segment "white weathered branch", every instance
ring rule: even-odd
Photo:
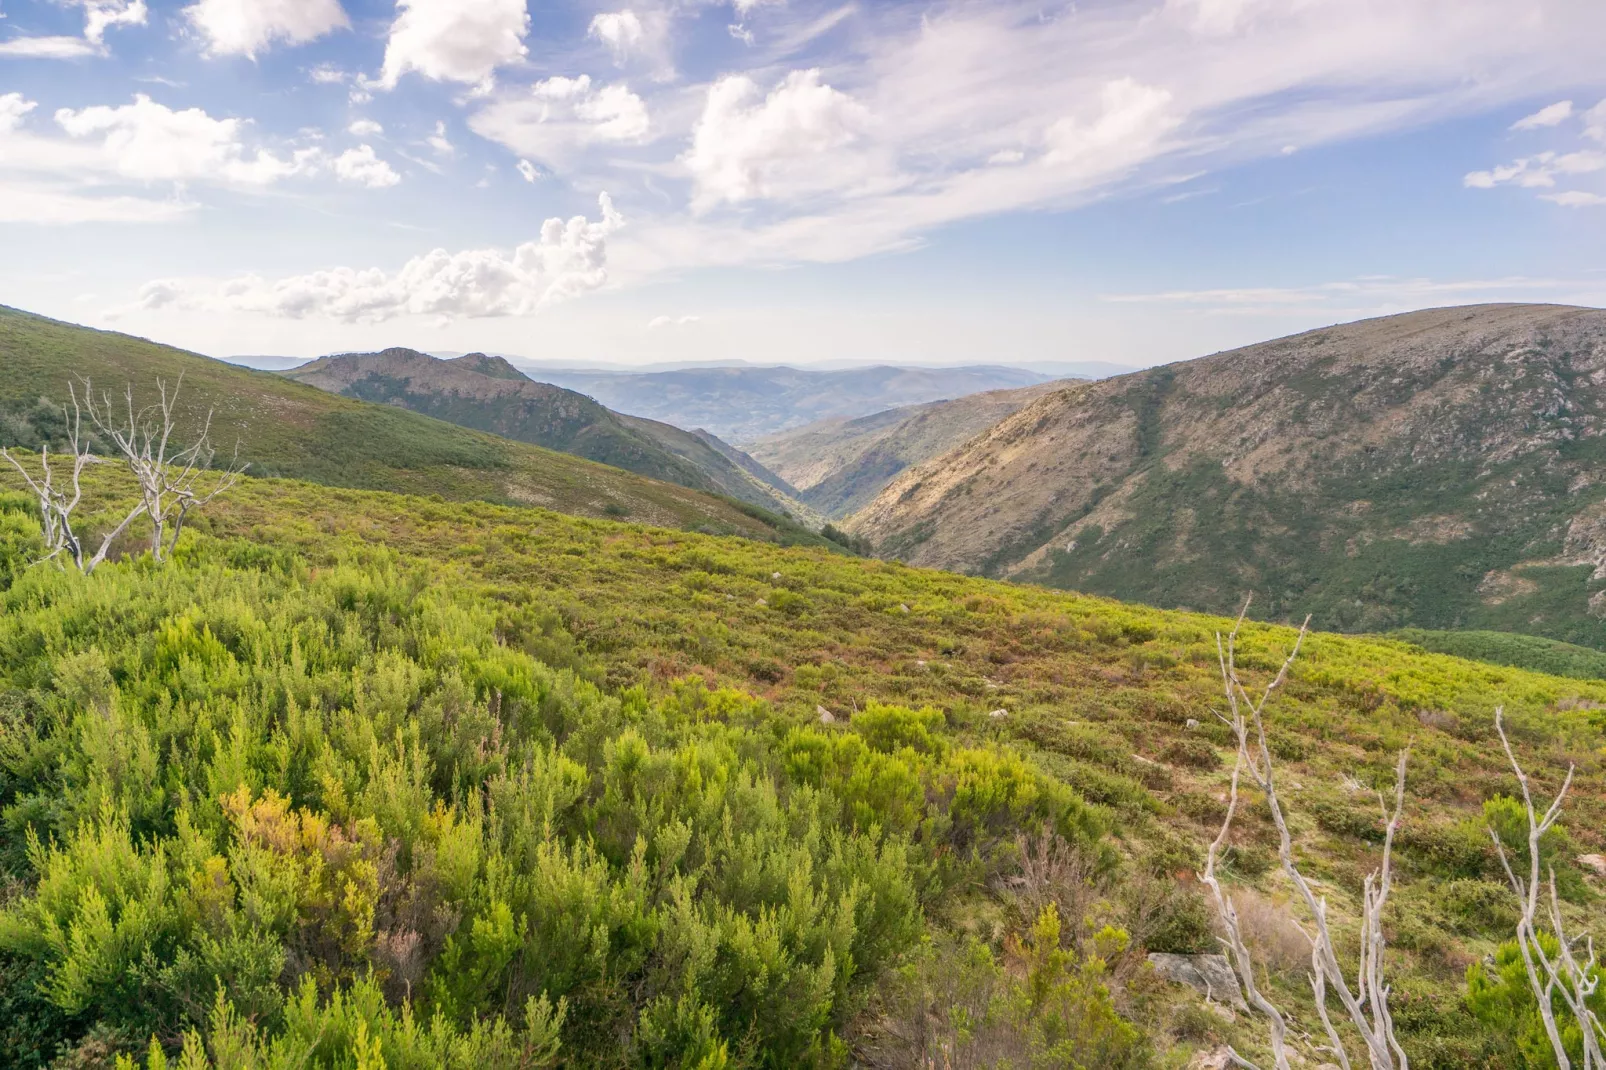
[[[1592,938],[1582,938],[1587,948],[1587,959],[1580,965],[1574,951],[1577,941],[1568,938],[1557,892],[1554,868],[1549,871],[1549,915],[1559,949],[1554,959],[1543,948],[1536,925],[1540,904],[1540,846],[1543,835],[1556,824],[1577,769],[1571,765],[1562,786],[1541,817],[1534,803],[1529,779],[1521,767],[1505,731],[1502,706],[1495,711],[1495,727],[1520,787],[1528,829],[1529,866],[1526,880],[1514,871],[1504,844],[1495,828],[1488,829],[1505,873],[1523,908],[1515,931],[1528,982],[1560,1070],[1571,1070],[1571,1059],[1564,1045],[1552,998],[1558,995],[1578,1024],[1582,1040],[1583,1070],[1606,1070],[1602,1044],[1606,1029],[1587,1001],[1600,983],[1594,973],[1596,958]]]
[[[197,489],[216,456],[209,437],[214,413],[209,409],[199,433],[190,446],[180,449],[173,446],[176,404],[183,382],[182,374],[170,392],[165,381],[157,380],[159,401],[142,409],[135,409],[132,385],[125,390],[121,416],[114,416],[117,408],[108,394],[95,401],[85,380],[88,413],[97,428],[117,448],[140,490],[143,512],[152,520],[151,551],[156,562],[165,561],[175,551],[189,512],[210,503],[237,483],[247,466],[238,461],[238,448],[229,464],[218,472],[210,489]]]
[[[1397,1039],[1388,1004],[1389,989],[1384,978],[1385,941],[1382,918],[1392,886],[1393,843],[1403,811],[1407,753],[1401,753],[1397,766],[1393,812],[1383,808],[1388,820],[1380,869],[1367,877],[1363,891],[1361,945],[1355,984],[1352,989],[1338,960],[1324,898],[1317,896],[1295,861],[1291,835],[1277,789],[1264,716],[1265,705],[1285,683],[1308,633],[1309,617],[1303,624],[1293,647],[1274,678],[1255,698],[1243,684],[1236,667],[1236,645],[1249,605],[1248,601],[1228,637],[1217,636],[1218,656],[1229,712],[1220,718],[1234,731],[1236,750],[1227,813],[1217,837],[1209,847],[1203,883],[1211,890],[1226,935],[1223,939],[1250,996],[1250,1002],[1268,1021],[1273,1054],[1279,1069],[1288,1066],[1286,1017],[1260,994],[1254,982],[1252,961],[1242,938],[1237,912],[1215,874],[1216,863],[1225,845],[1238,804],[1241,778],[1245,775],[1263,793],[1278,833],[1281,866],[1307,908],[1312,924],[1312,989],[1331,1049],[1345,1070],[1352,1064],[1340,1036],[1328,1013],[1327,1000],[1330,989],[1363,1039],[1372,1070],[1408,1070],[1408,1060]]]

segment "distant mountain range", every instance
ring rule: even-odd
[[[531,368],[528,372],[537,379],[584,393],[616,411],[663,421],[682,427],[702,427],[726,441],[743,447],[759,438],[827,419],[852,419],[895,407],[963,396],[979,392],[1036,385],[1051,377],[1034,372],[999,366],[932,368],[876,366],[833,370],[798,369],[790,367],[722,366],[639,373]]]
[[[1518,630],[1598,647],[1606,646],[1606,311],[1561,306],[1489,305],[1431,310],[1327,328],[1179,364],[1051,391],[958,448],[903,472],[846,525],[887,554],[919,564],[1026,580],[1161,605],[1229,612],[1254,590],[1260,613],[1291,619],[1314,612],[1319,628],[1377,631],[1400,626]]]
[[[815,519],[793,496],[785,482],[743,453],[705,432],[691,432],[649,419],[615,413],[582,393],[531,380],[503,358],[476,353],[446,360],[408,349],[397,348],[370,354],[350,354],[327,357],[285,373],[286,377],[346,396],[407,409],[459,425],[586,458],[653,478],[740,499],[764,508]]]
[[[978,393],[955,399],[898,408],[850,420],[827,420],[763,438],[748,447],[753,456],[787,480],[804,503],[828,517],[839,519],[867,505],[886,484],[907,468],[943,454],[989,428],[1042,395],[1070,385],[1063,380],[1018,389]]]

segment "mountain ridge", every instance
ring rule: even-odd
[[[0,444],[31,449],[62,437],[61,409],[69,382],[82,377],[115,394],[132,384],[138,401],[147,398],[158,380],[182,385],[178,406],[180,434],[198,425],[210,409],[214,412],[213,437],[226,453],[238,436],[241,456],[254,474],[289,476],[333,486],[441,495],[445,499],[522,503],[585,516],[620,516],[674,528],[703,528],[758,537],[820,542],[814,534],[766,510],[565,454],[479,432],[389,406],[343,397],[277,374],[254,370],[129,335],[92,329],[0,305]]]
[[[405,408],[463,426],[567,453],[696,490],[729,495],[762,508],[807,515],[808,511],[778,488],[762,480],[694,434],[660,422],[615,413],[588,396],[554,385],[532,380],[503,357],[476,353],[446,360],[401,346],[377,352],[332,355],[283,374],[288,378],[340,395]]]
[[[1372,631],[1405,626],[1526,631],[1596,647],[1606,644],[1606,502],[1599,471],[1606,452],[1606,311],[1570,306],[1508,304],[1434,309],[1334,326],[1189,361],[1048,393],[967,444],[900,475],[845,526],[888,554],[916,563],[1066,587],[1159,605],[1227,611],[1252,588],[1273,617],[1314,609],[1323,627]]]

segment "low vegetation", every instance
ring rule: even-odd
[[[238,1067],[841,1066],[1181,1067],[1195,1051],[1225,1046],[1264,1059],[1264,1030],[1157,978],[1145,954],[1215,949],[1209,906],[1195,877],[1222,822],[1235,742],[1223,724],[1215,635],[1230,623],[798,548],[519,508],[247,478],[191,521],[169,563],[158,568],[134,529],[91,577],[37,566],[39,526],[28,495],[0,493],[0,1040],[16,1065]],[[1362,877],[1377,867],[1384,826],[1372,790],[1393,786],[1398,751],[1412,748],[1386,913],[1392,1015],[1413,1067],[1521,1066],[1520,995],[1500,996],[1501,956],[1519,912],[1486,829],[1511,817],[1515,785],[1494,731],[1495,706],[1543,795],[1578,766],[1566,813],[1538,848],[1558,873],[1569,930],[1602,932],[1598,877],[1579,857],[1601,852],[1605,683],[1461,660],[1395,641],[1312,634],[1266,722],[1299,869],[1327,895],[1339,943],[1356,939]],[[1246,788],[1216,869],[1242,903],[1260,985],[1296,1023],[1289,1043],[1313,1064],[1324,1061],[1303,959],[1283,949],[1296,921],[1265,796]],[[1245,624],[1235,663],[1249,687],[1277,672],[1293,632]],[[113,523],[135,488],[107,465],[86,474],[88,525]]]

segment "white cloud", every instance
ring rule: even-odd
[[[37,102],[28,100],[19,93],[0,94],[0,133],[10,132],[20,127],[24,118],[38,107]]]
[[[88,196],[52,185],[12,181],[0,178],[0,223],[9,223],[54,226],[93,223],[119,223],[142,224],[171,222],[189,213],[196,206],[180,199],[162,200],[129,196]]]
[[[148,10],[144,0],[65,0],[70,6],[83,7],[85,22],[83,37],[60,36],[18,37],[0,43],[0,57],[58,59],[68,59],[89,56],[104,56],[108,54],[104,40],[107,29],[120,26],[143,25],[147,22]]]
[[[656,330],[671,327],[689,326],[700,322],[701,317],[696,315],[684,315],[676,317],[665,315],[653,317],[647,324],[648,330]]]
[[[1598,142],[1606,143],[1606,100],[1602,100],[1583,115],[1585,136]]]
[[[228,312],[245,312],[296,319],[318,317],[353,323],[377,323],[405,316],[433,316],[447,319],[530,315],[548,306],[603,286],[607,281],[608,239],[624,222],[605,193],[599,197],[600,219],[594,222],[582,216],[547,219],[537,239],[520,245],[509,254],[494,249],[450,253],[442,248],[412,259],[393,275],[382,270],[339,267],[273,281],[250,275],[225,281],[158,279],[146,285],[132,304],[112,311],[109,315],[174,308]]]
[[[469,125],[475,132],[522,155],[547,162],[565,161],[579,150],[599,144],[638,143],[646,139],[652,129],[646,102],[622,83],[597,87],[587,74],[574,78],[557,76],[538,83],[525,92],[507,94],[470,118]]]
[[[128,105],[59,109],[51,118],[61,133],[49,135],[27,127],[38,104],[14,93],[0,97],[0,216],[42,223],[104,222],[109,221],[157,222],[175,219],[198,206],[181,191],[193,185],[262,188],[290,179],[330,175],[340,181],[375,189],[396,184],[400,177],[366,145],[334,157],[315,145],[300,144],[273,150],[251,142],[248,123],[234,118],[215,118],[200,108],[173,110],[140,94]],[[125,187],[147,187],[171,183],[176,192],[165,199],[131,195]]]
[[[42,140],[20,133],[27,117],[37,110],[38,104],[17,93],[0,94],[0,222],[48,225],[99,222],[164,222],[182,215],[193,206],[178,200],[154,200],[148,198],[86,194],[50,172],[53,165],[73,164],[70,151],[64,160],[45,143],[44,152],[40,151]]]
[[[349,73],[329,65],[325,64],[314,68],[308,72],[309,79],[315,84],[326,85],[337,85],[346,83],[351,77]]]
[[[1125,78],[1107,83],[1100,91],[1098,116],[1089,124],[1074,118],[1061,119],[1048,128],[1046,135],[1048,163],[1096,173],[1105,173],[1130,166],[1151,156],[1162,137],[1181,122],[1171,111],[1172,94],[1166,90]]]
[[[1572,115],[1573,105],[1571,100],[1564,100],[1545,107],[1513,123],[1511,130],[1530,130],[1557,126]]]
[[[374,189],[393,187],[401,181],[400,177],[387,162],[379,158],[371,146],[364,144],[356,148],[348,150],[332,160],[332,168],[341,181]]]
[[[528,183],[535,183],[540,176],[540,172],[529,160],[521,158],[517,161],[516,169],[523,179]]]
[[[393,89],[403,75],[411,71],[437,81],[449,81],[482,86],[489,85],[497,68],[520,61],[528,52],[523,42],[531,27],[525,0],[397,0],[398,15],[391,26],[379,85]]]
[[[1606,195],[1585,191],[1572,190],[1559,193],[1545,194],[1540,195],[1541,199],[1566,207],[1589,207],[1606,205]]]
[[[176,112],[140,93],[132,104],[57,110],[54,121],[73,139],[95,145],[102,166],[113,174],[134,181],[220,181],[249,185],[265,185],[312,169],[318,150],[302,149],[285,158],[261,149],[251,152],[243,144],[244,123],[237,119],[216,119],[197,107]]]
[[[1588,174],[1606,170],[1606,153],[1585,150],[1562,154],[1546,152],[1488,170],[1472,172],[1464,176],[1464,185],[1470,188],[1491,189],[1499,185],[1512,184],[1522,188],[1550,188],[1555,186],[1557,177]]]
[[[436,154],[443,156],[455,155],[456,149],[447,136],[446,125],[443,121],[437,121],[434,132],[425,141]]]
[[[97,45],[103,44],[106,29],[118,26],[145,25],[148,13],[144,0],[79,0],[79,5],[85,8],[85,24],[84,37]]]
[[[1305,9],[1330,0],[1167,0],[1166,13],[1176,16],[1194,32],[1207,37],[1226,37],[1246,32],[1259,22],[1295,16]]]
[[[70,36],[41,36],[29,37],[23,36],[0,42],[0,57],[58,59],[70,59],[104,54],[104,50],[83,38]]]
[[[1103,295],[1102,301],[1115,304],[1176,306],[1197,310],[1206,314],[1239,316],[1300,314],[1346,317],[1381,314],[1444,304],[1537,300],[1534,295],[1591,289],[1592,284],[1553,278],[1512,277],[1447,281],[1419,277],[1369,276],[1354,279],[1293,287],[1249,287]]]
[[[681,159],[695,181],[693,210],[706,211],[721,203],[738,204],[750,200],[844,188],[861,183],[866,176],[862,163],[839,153],[861,138],[871,122],[868,110],[850,96],[822,83],[819,70],[793,71],[761,101],[757,84],[744,75],[724,76],[711,86],[689,150]]]
[[[600,41],[607,46],[613,55],[615,63],[622,64],[636,51],[640,49],[645,39],[645,30],[639,16],[632,10],[597,14],[589,25],[588,35]]]
[[[348,127],[348,132],[357,137],[373,137],[383,134],[383,126],[376,121],[366,118],[361,118],[352,122]]]
[[[327,34],[351,26],[339,0],[199,0],[183,11],[186,18],[207,41],[207,50],[213,54],[239,54],[253,57],[275,42],[293,45],[305,44]]]

